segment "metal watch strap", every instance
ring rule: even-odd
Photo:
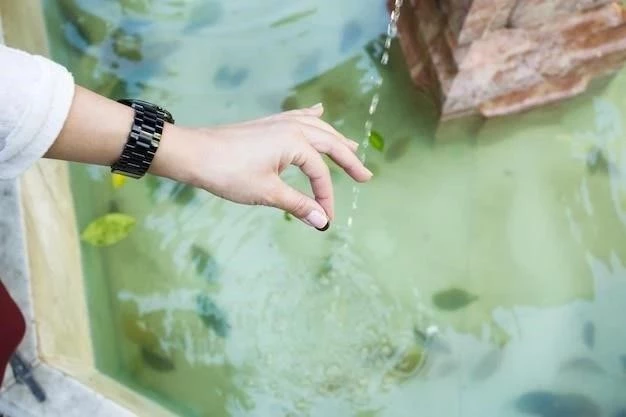
[[[133,108],[135,113],[132,127],[122,153],[119,159],[111,168],[112,172],[138,179],[144,176],[149,169],[159,146],[162,135],[165,122],[174,123],[172,116],[167,111],[149,103],[137,100],[122,99],[117,101]]]

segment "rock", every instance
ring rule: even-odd
[[[626,11],[619,1],[607,0],[406,0],[398,24],[399,39],[414,83],[418,88],[431,94],[439,106],[442,120],[477,114],[486,118],[515,113],[571,97],[583,92],[593,78],[609,75],[621,68],[626,58]]]

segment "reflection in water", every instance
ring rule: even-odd
[[[435,108],[414,91],[397,44],[393,43],[387,67],[380,64],[387,21],[382,2],[326,1],[285,3],[277,0],[242,2],[187,0],[49,1],[47,12],[54,55],[72,68],[79,82],[112,97],[137,96],[167,105],[184,124],[226,123],[323,101],[326,120],[347,135],[361,141],[374,93],[380,94],[373,123],[380,139],[367,152],[367,163],[377,176],[360,190],[358,210],[352,210],[352,183],[333,167],[340,226],[354,215],[354,228],[338,227],[326,234],[314,233],[275,210],[237,206],[188,187],[152,177],[114,189],[106,169],[72,167],[80,228],[114,208],[139,220],[128,239],[108,248],[83,247],[98,367],[118,379],[153,396],[183,416],[353,416],[400,417],[419,410],[421,416],[619,416],[626,406],[626,326],[623,317],[626,283],[624,234],[626,222],[626,135],[624,131],[626,72],[581,98],[512,118],[493,120],[471,129],[462,123],[448,128],[449,143],[435,143]],[[307,185],[293,170],[284,177],[300,189]]]

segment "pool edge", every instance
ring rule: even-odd
[[[43,160],[30,169],[19,182],[21,210],[18,214],[24,235],[29,270],[28,277],[36,327],[38,357],[42,362],[63,373],[60,377],[78,381],[97,393],[86,390],[78,394],[83,396],[100,394],[138,416],[173,417],[172,413],[153,401],[138,394],[97,370],[95,366],[81,261],[80,247],[70,186],[68,165],[62,162]],[[41,0],[0,0],[0,41],[32,53],[49,56]],[[3,397],[8,397],[12,389],[9,385],[3,393]],[[25,410],[24,413],[38,412],[36,409]]]

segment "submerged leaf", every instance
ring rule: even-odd
[[[124,334],[131,342],[148,349],[156,349],[159,345],[159,338],[155,333],[148,329],[141,323],[139,322],[137,318],[126,316],[122,318],[122,326]]]
[[[453,311],[463,308],[477,300],[477,296],[473,295],[462,289],[453,288],[434,294],[432,300],[435,306],[442,310]]]
[[[208,251],[203,248],[199,246],[194,244],[191,248],[191,261],[194,266],[196,273],[200,276],[205,278],[210,281],[213,281],[217,279],[218,266],[215,259]]]
[[[114,189],[118,189],[124,186],[126,183],[128,179],[126,176],[114,173],[113,173],[111,177],[111,179],[112,185]]]
[[[304,11],[298,12],[291,14],[272,23],[269,27],[275,28],[290,24],[307,17],[313,14],[317,11],[317,7],[312,9],[309,9]]]
[[[493,349],[484,356],[478,363],[471,373],[471,377],[477,381],[481,381],[486,379],[490,377],[496,371],[500,364],[502,360],[503,353],[501,349]]]
[[[163,355],[145,347],[141,347],[141,355],[143,362],[151,368],[157,371],[162,372],[169,372],[174,370],[175,368],[174,362],[169,358]]]
[[[593,349],[595,345],[595,333],[596,329],[594,324],[591,322],[586,322],[584,326],[583,327],[582,336],[584,344],[590,349]]]
[[[284,219],[287,221],[292,221],[292,215],[289,213],[285,211],[284,214]]]
[[[579,394],[559,394],[546,391],[533,391],[523,395],[516,401],[516,406],[520,411],[545,417],[599,417],[601,414],[601,409],[594,401],[583,395]]]
[[[384,138],[382,136],[379,132],[372,130],[369,136],[369,142],[372,147],[377,150],[382,152],[384,150],[385,144]]]
[[[398,376],[407,377],[422,369],[426,361],[427,355],[426,351],[419,346],[413,345],[404,352],[402,354],[398,363],[393,367],[393,373]]]
[[[196,297],[196,311],[200,318],[206,326],[212,329],[219,336],[223,338],[229,334],[230,326],[226,319],[226,315],[207,295],[201,294]]]
[[[612,168],[612,164],[607,158],[602,150],[596,147],[594,147],[587,155],[587,167],[590,174],[595,174],[599,172],[604,174],[608,174]]]
[[[621,355],[620,357],[620,361],[622,366],[623,372],[626,373],[626,355]]]
[[[403,156],[408,152],[411,141],[409,137],[405,137],[391,143],[386,152],[384,157],[387,162],[393,162],[399,159]]]
[[[115,244],[127,237],[134,227],[136,223],[136,219],[131,216],[119,213],[111,213],[95,220],[86,227],[81,236],[81,239],[94,246],[99,247],[110,246]]]
[[[195,195],[196,190],[193,186],[185,184],[179,183],[174,188],[171,193],[171,197],[174,199],[175,203],[181,205],[185,205],[191,202]]]
[[[577,358],[564,362],[559,368],[560,372],[575,371],[581,371],[586,373],[595,374],[603,374],[607,372],[597,363],[593,360],[589,358]]]

